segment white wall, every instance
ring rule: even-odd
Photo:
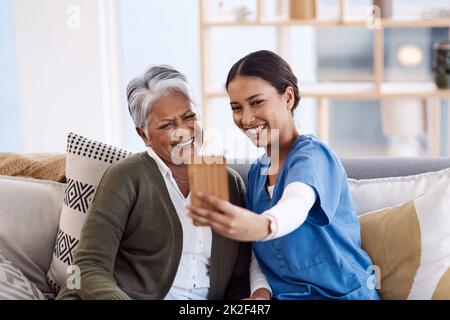
[[[11,0],[0,0],[0,152],[17,152],[21,150],[20,131],[20,118],[18,102],[15,56],[13,47],[12,24],[10,12],[11,12]]]
[[[116,108],[120,104],[117,85],[120,64],[116,61],[120,58],[111,51],[117,45],[114,28],[108,28],[108,24],[114,25],[114,10],[115,0],[13,0],[12,4],[14,35],[16,50],[17,71],[21,121],[22,152],[65,152],[66,136],[70,130],[91,138],[121,145],[120,125],[113,126],[118,121]]]
[[[125,89],[129,81],[134,77],[141,76],[150,65],[169,64],[185,74],[191,84],[194,95],[199,100],[200,92],[199,23],[198,19],[199,13],[198,0],[120,0],[120,24],[121,42],[123,46],[123,71],[122,93],[125,97]],[[129,115],[126,103],[122,107],[124,142],[126,148],[132,151],[142,150],[144,146],[134,129],[134,125]]]

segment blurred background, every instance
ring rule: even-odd
[[[127,108],[125,91],[128,82],[153,64],[169,64],[177,68],[188,77],[201,110],[204,126],[227,134],[228,140],[216,141],[219,148],[229,157],[243,158],[260,153],[234,126],[224,87],[225,78],[232,64],[247,53],[262,49],[274,50],[288,60],[299,80],[302,99],[295,115],[297,125],[302,133],[313,133],[332,146],[339,156],[448,156],[450,147],[448,123],[450,116],[448,111],[450,64],[449,28],[450,24],[450,0],[394,0],[390,1],[342,0],[164,0],[0,0],[0,152],[64,152],[68,131],[134,151],[141,151],[144,147],[136,133]]]

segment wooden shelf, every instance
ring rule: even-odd
[[[263,26],[270,27],[278,27],[301,26],[329,27],[344,26],[358,26],[362,27],[367,25],[365,21],[351,21],[329,20],[312,19],[308,20],[285,20],[273,19],[271,20],[263,20],[259,22],[255,21],[232,21],[234,20],[226,21],[208,21],[204,23],[204,27],[259,27]]]
[[[376,87],[375,83],[369,82],[326,82],[324,83],[311,83],[299,84],[299,88],[301,96],[307,98],[317,98],[340,99],[357,100],[372,99],[377,95],[376,91]]]
[[[381,97],[410,97],[425,98],[429,97],[440,98],[450,98],[450,89],[440,89],[432,82],[386,82],[381,85]]]
[[[434,83],[430,82],[388,82],[382,83],[379,92],[375,83],[371,82],[327,82],[323,83],[309,83],[299,84],[300,95],[305,98],[322,98],[334,100],[369,100],[387,98],[425,98],[429,97],[444,98],[450,99],[450,89],[438,89]],[[208,99],[229,97],[225,91],[212,91],[206,94]]]
[[[431,27],[450,27],[450,19],[431,19],[409,18],[398,18],[394,19],[381,19],[381,26],[385,28],[392,28],[396,27],[400,28]]]
[[[259,22],[254,20],[244,21],[227,20],[217,21],[212,20],[203,22],[203,27],[259,27],[263,26],[270,27],[308,26],[321,27],[367,27],[367,20],[358,18],[349,18],[344,20],[334,19],[319,19],[297,20],[275,19],[264,19]],[[385,28],[398,28],[433,27],[450,27],[450,19],[425,19],[401,17],[400,18],[388,19],[380,19],[380,27]]]

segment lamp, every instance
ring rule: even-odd
[[[411,44],[407,44],[399,47],[397,51],[397,60],[400,65],[404,67],[416,67],[420,65],[422,63],[423,59],[423,55],[422,51],[418,46]]]
[[[419,156],[422,152],[422,148],[417,139],[418,135],[425,133],[425,127],[424,104],[423,100],[408,98],[394,99],[383,100],[381,104],[382,126],[384,135],[390,137],[390,144],[388,150],[388,154],[391,156]]]
[[[389,137],[389,143],[388,154],[392,156],[418,156],[422,154],[422,147],[417,139],[418,135],[425,133],[425,114],[424,101],[420,99],[406,98],[398,99],[389,99],[381,101],[381,106],[382,126],[384,135]],[[396,53],[396,59],[399,65],[403,68],[417,68],[423,61],[423,50],[418,46],[411,43],[404,43],[399,46]]]

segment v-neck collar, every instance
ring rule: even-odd
[[[263,180],[264,192],[265,197],[271,201],[274,198],[275,192],[279,184],[280,176],[284,173],[286,165],[287,160],[291,153],[294,149],[295,145],[307,137],[307,135],[302,134],[297,136],[293,143],[290,146],[284,162],[279,170],[277,178],[273,186],[273,192],[271,197],[268,190],[268,186],[269,169],[271,164],[271,160],[266,153],[262,156],[261,166],[265,172]]]

